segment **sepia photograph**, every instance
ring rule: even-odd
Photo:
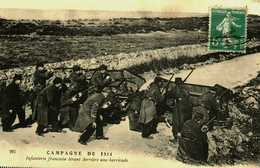
[[[94,0],[46,0],[42,1],[32,0],[0,0],[0,159],[0,167],[39,168],[51,167],[56,168],[144,168],[167,168],[171,167],[186,168],[200,167],[205,168],[260,168],[260,0]]]

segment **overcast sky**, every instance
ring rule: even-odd
[[[243,7],[247,6],[249,13],[254,14],[260,14],[260,0],[0,0],[0,8],[11,8],[34,9],[69,9],[92,10],[101,10],[124,11],[150,11],[165,12],[163,11],[170,12],[194,12],[192,13],[198,12],[203,13],[208,12],[209,7],[216,5],[220,6],[229,7]]]

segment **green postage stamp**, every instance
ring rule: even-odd
[[[213,51],[234,52],[240,52],[244,53],[246,52],[247,30],[247,9],[242,9],[222,8],[211,8],[210,15],[209,36],[209,50]]]

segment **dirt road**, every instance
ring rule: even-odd
[[[222,62],[209,65],[206,65],[195,69],[191,76],[190,76],[186,82],[190,83],[213,86],[215,84],[219,84],[231,89],[237,86],[245,84],[251,79],[256,77],[257,76],[257,72],[260,71],[260,53],[255,53],[257,54],[245,55],[247,56],[238,57],[234,59]],[[190,70],[183,70],[179,72],[181,73],[176,74],[175,77],[182,77],[183,79],[189,74]],[[171,77],[168,75],[163,76],[168,79]]]

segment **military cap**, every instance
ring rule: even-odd
[[[101,70],[107,70],[107,66],[103,64],[98,68]]]
[[[17,80],[22,80],[22,75],[20,74],[15,74],[14,78],[12,79]]]
[[[44,67],[44,64],[42,62],[38,62],[36,65],[36,68],[40,67]]]
[[[158,75],[154,78],[154,82],[157,83],[162,81],[160,77]]]
[[[175,79],[175,83],[178,84],[182,84],[183,83],[182,78],[178,77],[176,78]]]
[[[60,77],[56,77],[53,81],[53,84],[57,84],[62,83],[62,79]]]

